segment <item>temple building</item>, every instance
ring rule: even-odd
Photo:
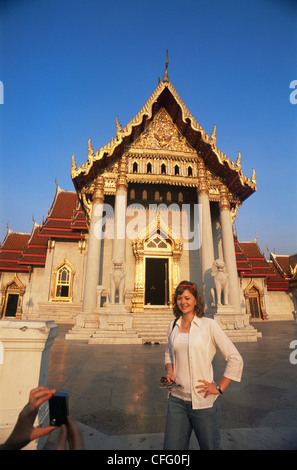
[[[293,320],[296,310],[297,256],[278,256],[270,252],[270,260],[266,260],[256,240],[243,242],[238,240],[233,226],[239,208],[256,190],[255,170],[249,178],[242,173],[241,154],[234,163],[217,147],[215,126],[210,137],[188,110],[169,79],[167,59],[164,76],[139,113],[124,127],[116,120],[116,137],[95,152],[89,139],[86,163],[78,167],[72,156],[71,174],[75,191],[64,191],[56,183],[56,193],[46,219],[39,225],[34,221],[31,234],[16,233],[8,229],[0,250],[1,318],[49,319],[71,325],[65,339],[72,340],[85,339],[91,344],[115,343],[140,344],[147,341],[156,342],[165,341],[168,322],[172,317],[172,299],[175,288],[182,279],[195,281],[204,296],[206,306],[205,311],[219,322],[233,341],[257,341],[259,334],[249,320]]]

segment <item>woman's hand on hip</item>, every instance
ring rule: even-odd
[[[219,392],[216,387],[216,383],[214,382],[209,382],[205,380],[197,380],[203,384],[195,387],[199,393],[205,393],[204,398],[208,397],[207,396],[212,394],[217,395],[219,394]]]

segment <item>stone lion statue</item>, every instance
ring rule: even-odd
[[[124,304],[125,286],[125,281],[126,273],[124,267],[124,260],[120,259],[112,259],[113,266],[113,270],[111,274],[110,283],[110,302],[115,304],[115,299],[117,292],[119,299],[119,304]]]
[[[224,294],[224,304],[228,306],[228,295],[229,285],[228,276],[225,263],[224,261],[220,259],[216,259],[213,263],[212,268],[212,275],[214,278],[215,287],[217,296],[217,305],[222,305],[222,294]]]

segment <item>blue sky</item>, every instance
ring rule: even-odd
[[[282,0],[107,0],[0,0],[0,79],[4,87],[4,103],[0,105],[0,185],[0,241],[5,238],[7,221],[12,230],[31,233],[32,215],[39,224],[46,215],[55,193],[55,177],[61,189],[74,190],[70,175],[71,157],[74,153],[79,166],[87,160],[87,142],[90,137],[94,151],[106,144],[115,134],[115,117],[124,126],[134,117],[157,86],[159,77],[163,77],[166,49],[169,49],[169,77],[180,96],[201,126],[210,134],[215,123],[217,130],[217,146],[233,161],[241,151],[243,172],[250,177],[255,167],[258,191],[243,203],[236,221],[238,236],[241,241],[254,239],[257,233],[259,246],[267,256],[266,247],[280,254],[297,253],[297,156],[297,106],[290,102],[290,83],[297,78],[297,1]]]

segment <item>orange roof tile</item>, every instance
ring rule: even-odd
[[[38,232],[39,234],[40,226],[34,222],[33,228],[29,239],[18,261],[19,264],[28,264],[38,266],[45,266],[46,259],[47,253],[47,243],[48,239],[39,237]]]
[[[8,229],[6,236],[1,246],[0,251],[0,271],[30,271],[31,267],[27,264],[23,266],[18,265],[18,260],[24,249],[31,235],[22,233],[14,232]]]
[[[246,264],[240,262],[240,260],[237,260],[237,266],[240,276],[257,277],[265,277],[269,275],[275,275],[270,265],[265,258],[258,245],[256,241],[247,242],[243,242],[235,241],[235,250],[237,254],[241,251],[247,261]]]
[[[78,198],[76,192],[64,191],[57,186],[56,192],[52,206],[47,216],[45,221],[40,229],[39,234],[40,237],[53,238],[60,238],[74,240],[84,239],[84,233],[81,232],[87,232],[87,227],[86,220],[83,213],[81,215],[76,213],[82,211],[78,203]]]

